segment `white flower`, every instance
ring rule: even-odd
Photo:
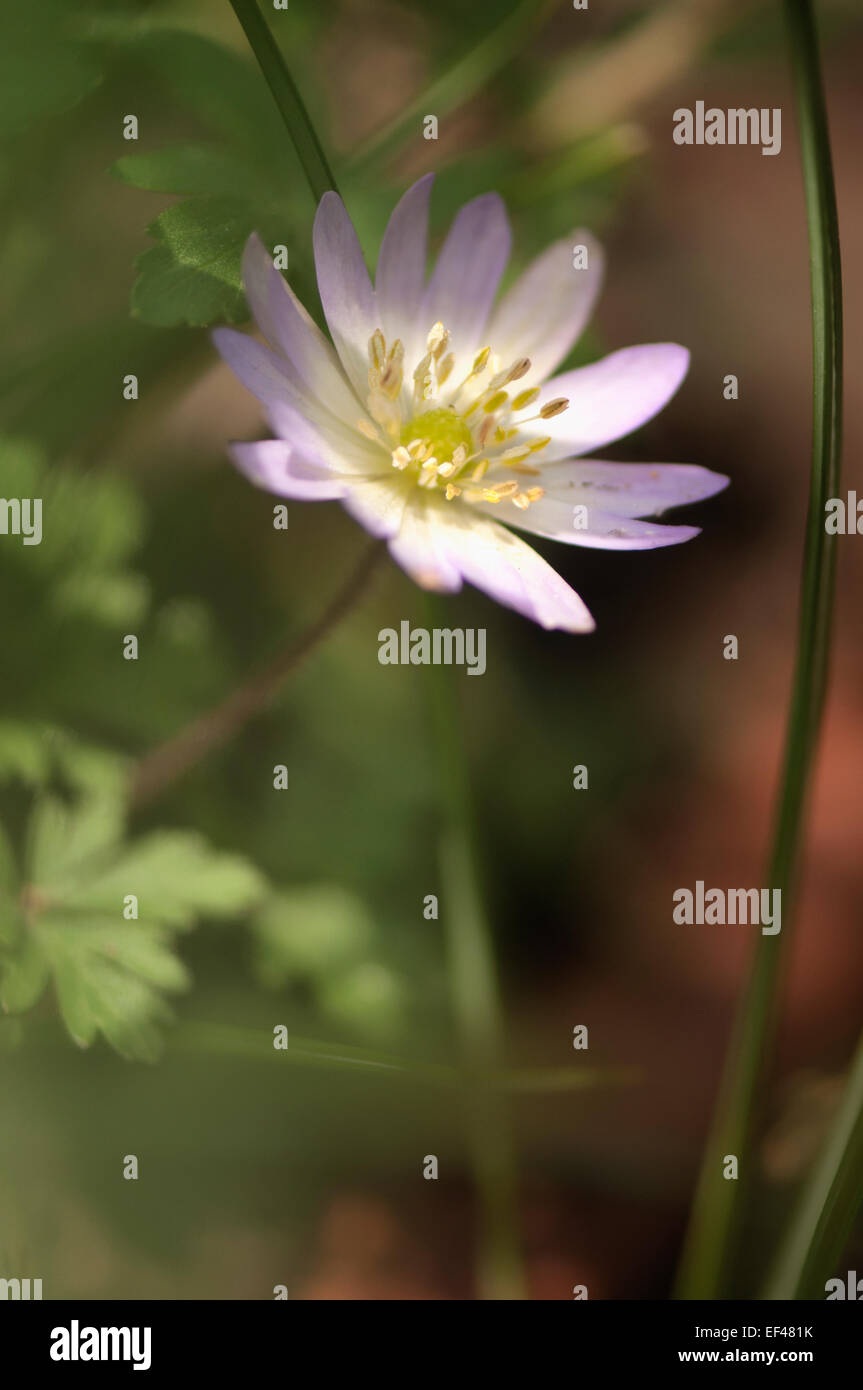
[[[231,446],[235,463],[254,483],[279,496],[309,500],[337,499],[370,533],[386,540],[392,557],[421,587],[454,593],[465,580],[545,627],[587,632],[595,625],[582,600],[540,556],[509,530],[511,526],[570,544],[616,549],[649,549],[688,540],[698,529],[635,520],[714,495],[728,480],[699,466],[610,463],[582,457],[635,430],[661,409],[677,389],[689,366],[687,349],[668,343],[627,348],[577,370],[550,376],[577,340],[592,310],[602,275],[602,251],[586,232],[550,246],[493,307],[512,241],[505,207],[495,193],[478,197],[460,209],[426,284],[429,174],[406,192],[391,216],[380,251],[374,288],[345,206],[334,192],[322,197],[315,220],[314,247],[319,292],[335,350],[307,314],[255,236],[243,256],[246,293],[257,324],[271,346],[227,328],[213,336],[223,358],[265,408],[274,438]],[[573,244],[587,246],[589,269],[574,269]]]

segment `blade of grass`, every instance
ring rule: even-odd
[[[810,0],[784,0],[800,138],[810,248],[813,342],[813,445],[796,664],[768,883],[782,893],[782,933],[759,937],[752,970],[734,1028],[712,1129],[707,1143],[677,1285],[677,1297],[696,1299],[717,1298],[731,1274],[740,1234],[743,1205],[754,1165],[752,1141],[755,1110],[768,1063],[775,1022],[775,1004],[788,942],[808,786],[823,710],[829,654],[836,539],[825,532],[825,502],[838,494],[840,475],[842,372],[842,315],[839,240],[828,126],[820,68],[818,37]],[[721,1174],[725,1154],[739,1156],[741,1180],[727,1182]]]
[[[288,130],[316,201],[320,201],[326,191],[339,191],[322,146],[284,59],[254,0],[229,0],[250,45]]]
[[[765,1285],[764,1297],[771,1300],[824,1298],[826,1279],[833,1275],[863,1203],[861,1176],[863,1169],[863,1040],[861,1036],[837,1114],[818,1159],[800,1194],[790,1223],[776,1255]]]
[[[519,1299],[525,1297],[518,1232],[516,1159],[506,1097],[488,1084],[487,1075],[498,1067],[503,1050],[502,1010],[492,937],[481,891],[473,812],[452,667],[440,664],[431,666],[432,704],[439,764],[444,825],[440,855],[442,911],[452,1003],[460,1043],[464,1081],[465,1116],[472,1169],[480,1203],[480,1226],[477,1262],[477,1282],[482,1299]],[[439,625],[440,599],[426,594],[429,630]]]
[[[350,1045],[328,1043],[289,1034],[288,1047],[280,1051],[273,1047],[272,1035],[264,1030],[240,1026],[199,1022],[186,1022],[171,1036],[171,1047],[184,1051],[214,1053],[253,1060],[274,1059],[287,1065],[310,1066],[385,1074],[438,1086],[450,1087],[458,1084],[458,1072],[451,1066],[420,1062],[386,1053],[363,1049]]]

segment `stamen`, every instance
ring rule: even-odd
[[[524,391],[515,396],[512,402],[512,412],[518,412],[526,408],[530,405],[538,398],[540,391],[538,386]]]
[[[560,397],[562,398],[556,398],[544,405],[539,412],[539,418],[545,419],[549,419],[565,411],[569,406],[569,399]]]

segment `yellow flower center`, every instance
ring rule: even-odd
[[[522,511],[544,494],[542,487],[524,487],[522,479],[541,475],[532,459],[550,442],[549,437],[519,436],[520,427],[531,420],[549,419],[567,409],[568,401],[562,398],[546,402],[535,415],[524,416],[540,395],[538,387],[512,392],[506,389],[530,371],[530,359],[522,358],[503,368],[488,346],[476,356],[466,377],[455,386],[448,383],[456,358],[448,351],[450,334],[442,323],[436,323],[427,335],[427,351],[413,372],[412,410],[405,421],[403,409],[404,349],[400,339],[388,347],[380,328],[369,339],[368,408],[372,421],[357,422],[361,432],[390,451],[393,467],[413,473],[418,486],[442,490],[448,502],[457,496],[468,502],[509,500]],[[519,476],[505,478],[499,469]],[[443,397],[448,404],[431,404]]]
[[[400,442],[405,447],[419,437],[429,445],[432,455],[442,462],[452,459],[453,455],[460,446],[465,450],[465,458],[473,449],[473,441],[470,428],[452,407],[440,407],[418,414],[401,427]]]

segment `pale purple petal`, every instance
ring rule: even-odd
[[[315,218],[313,238],[318,287],[325,316],[337,350],[351,383],[360,398],[365,399],[368,392],[368,341],[379,324],[375,296],[357,236],[341,198],[333,192],[327,192],[321,200]]]
[[[681,346],[669,342],[630,347],[611,354],[588,366],[562,374],[545,383],[531,414],[553,399],[566,398],[570,407],[549,420],[537,419],[522,427],[524,434],[535,437],[550,436],[553,442],[542,451],[541,462],[549,462],[602,447],[638,428],[660,411],[679,387],[688,369],[689,352]]]
[[[504,365],[527,356],[531,362],[531,370],[524,378],[519,389],[524,389],[544,380],[566,356],[581,334],[591,315],[603,279],[604,259],[601,247],[588,232],[578,230],[569,238],[553,244],[534,260],[505,295],[491,317],[487,331],[487,340]],[[573,251],[575,245],[587,248],[587,267],[574,268]]]
[[[421,323],[420,310],[424,299],[427,257],[429,201],[434,175],[428,174],[412,185],[397,204],[390,218],[382,241],[377,267],[375,287],[380,326],[389,344],[400,338],[404,344],[409,376],[423,350],[420,346],[432,325]]]
[[[382,448],[365,439],[359,432],[348,430],[329,421],[324,424],[313,420],[300,409],[282,402],[277,402],[268,407],[268,416],[277,435],[291,445],[298,453],[318,466],[336,474],[389,475],[392,471],[391,458]]]
[[[508,502],[494,504],[476,503],[483,511],[510,526],[564,543],[592,548],[623,550],[649,550],[683,542],[699,534],[700,528],[689,526],[673,526],[629,519],[592,506],[574,505],[546,495],[533,503],[523,511]]]
[[[439,505],[425,501],[421,494],[410,500],[405,510],[399,531],[389,542],[388,547],[391,555],[406,573],[423,588],[441,592],[455,592],[462,587],[462,575],[447,554],[445,529],[442,524]]]
[[[353,471],[374,472],[390,465],[384,451],[333,415],[307,393],[287,360],[253,338],[231,329],[223,328],[212,333],[213,341],[221,355],[244,386],[264,405],[271,425],[275,432],[304,454],[320,458],[328,467]]]
[[[447,509],[440,523],[443,534],[439,545],[444,546],[449,559],[467,581],[488,594],[498,602],[517,611],[546,629],[561,629],[571,632],[590,632],[596,625],[581,599],[546,561],[505,527],[482,517],[475,508],[443,503]]]
[[[243,259],[243,276],[246,295],[256,322],[273,347],[279,349],[287,357],[304,387],[328,409],[352,426],[367,415],[345,377],[335,352],[274,265],[272,257],[256,234],[247,241]]]
[[[390,477],[351,482],[349,490],[344,499],[344,505],[349,514],[371,534],[379,538],[387,539],[396,535],[401,526],[412,485],[403,475],[392,472]]]
[[[485,345],[484,335],[489,314],[510,253],[511,233],[504,204],[498,194],[485,194],[464,205],[456,216],[439,256],[427,290],[421,315],[427,331],[439,320],[450,330],[452,346],[458,363],[451,379],[456,380],[463,363],[472,358],[478,349]]]
[[[724,489],[729,482],[728,478],[698,465],[618,463],[579,458],[543,466],[538,482],[550,497],[569,503],[600,507],[604,511],[618,516],[634,518],[659,515],[669,509],[705,500]]]
[[[230,446],[230,454],[240,471],[257,486],[278,496],[304,500],[321,500],[340,499],[345,495],[346,484],[319,469],[315,469],[297,459],[290,446],[281,440],[264,440],[247,443],[238,443]]]
[[[284,358],[250,336],[229,328],[219,328],[212,333],[212,340],[221,356],[247,390],[266,406],[279,402],[305,404],[303,388],[295,369]]]

